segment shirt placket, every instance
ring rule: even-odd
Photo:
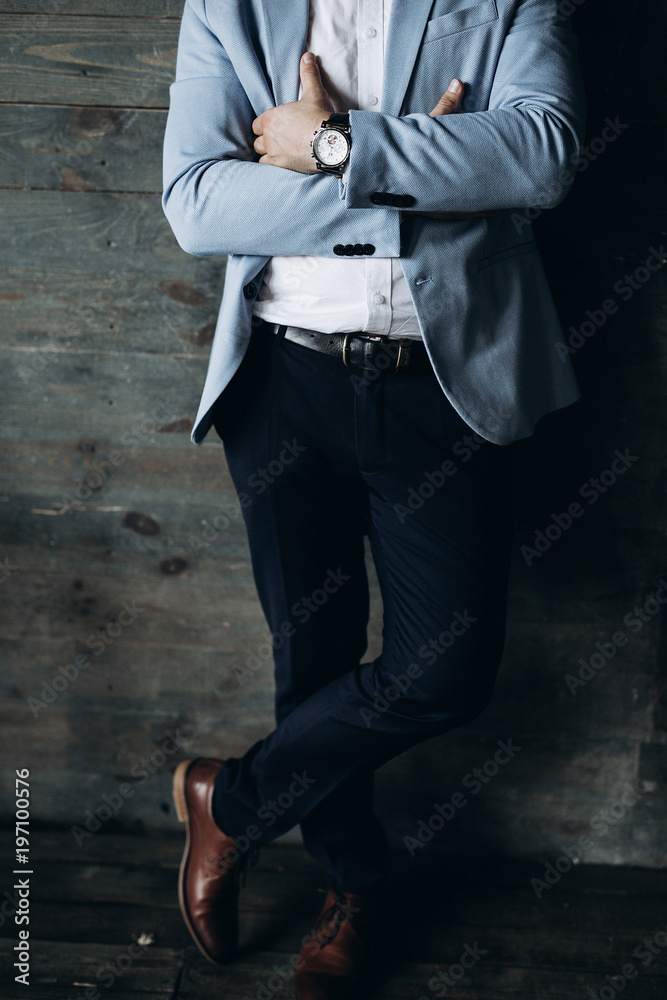
[[[368,111],[379,110],[383,83],[385,37],[384,0],[358,0],[357,37],[358,61],[358,109]],[[391,325],[391,285],[392,275],[390,258],[367,258],[365,262],[366,296],[368,315],[365,332],[375,334],[387,334]]]

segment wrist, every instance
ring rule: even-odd
[[[349,160],[351,145],[349,113],[333,112],[320,121],[318,127],[314,132],[310,145],[312,158],[315,162],[315,169],[322,172],[328,173],[338,178],[342,177],[342,171]]]

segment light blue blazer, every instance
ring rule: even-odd
[[[225,285],[204,387],[191,438],[201,443],[211,426],[211,408],[238,368],[250,339],[253,305],[270,255],[334,256],[335,244],[372,244],[378,257],[400,257],[426,346],[442,389],[462,418],[483,437],[502,445],[530,435],[540,416],[574,402],[580,394],[567,354],[556,349],[564,339],[527,217],[564,199],[576,172],[584,124],[584,96],[577,60],[577,41],[556,0],[392,0],[381,111],[350,111],[351,153],[347,184],[328,175],[300,173],[257,162],[251,121],[270,107],[298,99],[300,57],[306,48],[309,0],[186,0],[164,144],[163,210],[183,251],[200,256],[228,254]],[[409,196],[413,211],[462,212],[506,210],[497,217],[450,221],[430,219],[378,201],[377,194]],[[432,119],[428,114],[455,75],[466,84],[461,113]]]

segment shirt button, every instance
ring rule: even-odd
[[[372,26],[367,28],[366,32],[366,36],[369,38],[374,38],[377,34],[377,30],[373,27]]]
[[[385,303],[385,296],[380,293],[374,293],[373,300],[376,305],[381,305]]]
[[[368,102],[371,107],[372,107],[378,104],[378,97],[372,94],[371,93],[368,97]]]

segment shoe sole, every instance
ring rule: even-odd
[[[189,768],[201,758],[195,758],[180,762],[174,773],[172,785],[173,798],[178,820],[186,824],[186,839],[185,846],[179,869],[178,886],[178,897],[180,910],[187,928],[194,942],[199,950],[212,964],[223,965],[231,961],[235,954],[235,949],[228,955],[220,957],[214,957],[200,940],[189,913],[185,891],[185,884],[190,853],[191,841],[189,815],[185,785]]]

